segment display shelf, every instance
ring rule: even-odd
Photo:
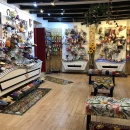
[[[107,61],[108,62],[104,61],[100,60],[102,61],[99,60],[97,61],[95,61],[95,62],[97,69],[101,70],[104,69],[112,70],[119,71],[124,71],[125,67],[126,61],[118,63],[116,62],[109,62]]]
[[[25,84],[26,84],[40,77],[41,73],[42,61],[39,61],[39,62],[35,64],[36,65],[31,68],[17,68],[16,70],[16,68],[8,73],[9,74],[2,75],[4,76],[0,78],[0,96],[1,96],[10,92],[13,90],[18,88]]]
[[[88,61],[82,61],[84,60],[77,61],[73,61],[69,62],[71,61],[66,61],[62,60],[62,63],[65,70],[83,70],[81,71],[85,70],[85,69],[87,66]]]

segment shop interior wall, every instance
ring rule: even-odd
[[[106,24],[106,21],[102,21],[101,24],[99,24],[98,28],[102,27],[102,32],[104,35],[105,29],[106,28],[117,28],[117,30],[121,27],[119,26],[124,26],[122,27],[126,26],[127,28],[127,20],[118,20],[116,21],[119,27],[115,27],[117,26],[114,22],[114,20],[111,20],[112,24],[113,25]],[[121,53],[120,52],[118,57],[121,58],[125,58],[126,56],[126,45],[125,48]],[[117,35],[117,37],[124,36],[124,39],[126,39],[126,29],[122,30],[124,31],[120,31],[119,35]],[[100,43],[99,37],[100,35],[96,33],[95,36],[95,44]],[[98,49],[100,48],[97,48],[96,54],[95,55],[95,59],[98,59],[99,57],[99,50]]]
[[[66,36],[65,35],[65,29],[74,29],[72,28],[77,27],[78,30],[84,30],[87,34],[87,39],[86,37],[87,43],[88,45],[89,41],[89,27],[86,27],[86,25],[81,25],[81,22],[71,22],[73,23],[67,22],[69,23],[65,22],[67,23],[61,22],[56,22],[58,23],[54,22],[48,22],[48,27],[51,28],[61,28],[62,30],[62,43],[66,42],[65,41]],[[65,48],[66,44],[65,47],[63,43],[62,54],[62,59],[65,59],[66,53],[66,49]],[[89,48],[85,48],[88,46],[84,46],[87,53],[88,49]],[[65,71],[63,67],[62,68],[62,72],[64,72]]]

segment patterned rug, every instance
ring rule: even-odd
[[[90,129],[88,130],[130,130],[130,126],[126,126],[114,124],[103,123],[99,122],[91,122],[90,125]]]
[[[52,89],[42,88],[38,88],[36,89],[35,89],[32,91],[27,95],[23,97],[17,101],[12,104],[8,106],[3,110],[2,109],[1,113],[9,114],[22,115],[34,105],[44,96]]]
[[[58,84],[65,85],[72,83],[74,82],[66,80],[65,80],[53,77],[49,76],[45,76],[45,80],[47,80]]]

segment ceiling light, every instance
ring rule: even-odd
[[[54,6],[55,6],[55,2],[51,2],[51,5]]]
[[[43,13],[43,10],[41,8],[40,12]]]
[[[61,15],[65,14],[63,13],[62,11]]]
[[[37,7],[36,1],[34,4],[35,7]]]
[[[48,13],[48,16],[50,16],[50,13]]]

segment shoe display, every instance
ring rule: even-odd
[[[3,100],[1,100],[0,103],[0,105],[4,106],[9,104],[5,101]]]
[[[126,50],[129,51],[130,51],[130,45],[127,45]]]

